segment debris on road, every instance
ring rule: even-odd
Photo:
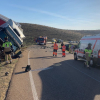
[[[5,76],[8,76],[9,72],[7,72],[6,71]]]

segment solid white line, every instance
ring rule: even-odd
[[[28,54],[28,65],[30,65],[30,61],[29,57],[30,53],[30,49],[29,51]]]
[[[39,100],[37,94],[34,82],[33,77],[31,71],[29,71],[29,75],[31,87],[32,90],[33,100]],[[28,65],[30,65],[30,61],[29,58],[30,50],[28,53]]]

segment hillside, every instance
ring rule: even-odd
[[[61,39],[65,41],[69,41],[72,40],[76,41],[77,39],[77,41],[81,39],[82,36],[86,35],[90,35],[99,34],[100,32],[100,30],[92,30],[94,31],[90,30],[80,30],[82,31],[74,30],[67,30],[59,29],[51,27],[39,25],[34,24],[22,23],[21,24],[24,31],[25,37],[26,35],[26,39],[24,40],[24,44],[32,44],[34,42],[34,38],[40,36],[47,36],[48,37],[48,41],[49,41],[53,38],[56,38]]]

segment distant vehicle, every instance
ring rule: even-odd
[[[75,42],[78,43],[78,41]]]
[[[92,44],[92,48],[91,46],[93,52],[92,59],[91,57],[90,65],[93,66],[97,65],[100,66],[100,34],[92,36],[86,36],[82,37],[78,45],[78,47],[79,48],[75,49],[74,58],[75,60],[80,59],[85,60],[84,53],[85,48],[87,47],[90,42]]]
[[[59,43],[63,42],[63,40],[59,39],[58,38],[57,43]]]
[[[53,43],[57,42],[55,38],[53,38],[52,40],[52,44]]]
[[[69,50],[69,44],[65,44],[66,48],[66,50],[70,51]]]
[[[69,41],[69,43],[73,43],[73,41]]]
[[[66,48],[66,50],[70,51],[69,50],[69,44],[65,44]],[[73,45],[76,47],[74,49],[78,48],[77,47],[77,45]]]
[[[43,35],[41,38],[41,35],[38,39],[37,37],[37,44],[46,45],[47,39],[47,37],[43,37]]]

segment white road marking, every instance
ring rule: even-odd
[[[39,100],[37,94],[34,82],[33,77],[31,71],[29,71],[29,75],[31,87],[32,90],[33,100]],[[29,54],[30,56],[30,50],[28,53],[28,65],[30,65]]]

